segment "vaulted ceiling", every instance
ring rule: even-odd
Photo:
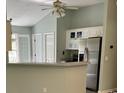
[[[11,18],[13,19],[12,21],[12,25],[23,26],[32,26],[38,22],[40,20],[46,16],[50,11],[48,10],[42,11],[42,8],[44,8],[47,6],[39,6],[42,5],[50,5],[56,0],[7,0],[7,19]],[[80,7],[87,6],[103,2],[105,0],[59,0],[65,3],[66,5],[71,6],[75,6]]]

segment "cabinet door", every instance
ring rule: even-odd
[[[76,33],[78,32],[71,31],[67,31],[66,34],[66,49],[78,49],[79,48],[79,44],[77,43],[79,43],[77,39],[76,38]],[[75,33],[75,35],[73,36],[70,35],[73,33]]]
[[[96,37],[103,36],[103,29],[100,25],[100,27],[92,27],[88,29],[89,33],[89,37]]]
[[[95,27],[92,27],[88,29],[89,33],[89,36],[87,37],[97,37],[97,30],[99,30]]]
[[[78,40],[74,39],[73,39],[69,41],[69,49],[78,49],[79,48],[79,44]]]
[[[11,25],[9,21],[7,21],[6,24],[6,51],[10,51],[12,46],[11,43],[11,33],[12,35],[11,29]]]
[[[103,27],[99,27],[97,31],[97,36],[103,36]]]
[[[87,43],[87,39],[83,39],[79,41],[79,52],[80,54],[84,54],[84,51],[87,46],[86,47]]]
[[[84,28],[83,30],[82,28],[82,38],[88,38],[90,33],[89,32],[88,28]]]

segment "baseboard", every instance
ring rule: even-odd
[[[110,89],[100,91],[102,90],[99,90],[98,93],[107,93],[111,91],[117,90],[117,88],[113,88],[115,89]]]

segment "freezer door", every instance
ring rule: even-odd
[[[87,85],[87,88],[94,90],[97,90],[98,88],[98,84],[97,86],[98,82],[98,73],[99,71],[98,72],[99,68],[98,70],[99,66],[100,50],[100,43],[101,45],[100,41],[101,43],[101,38],[91,38],[87,40],[88,54],[90,64],[88,65],[87,76],[87,83],[86,81]]]

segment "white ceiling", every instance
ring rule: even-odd
[[[41,9],[45,7],[46,6],[41,6],[39,5],[52,4],[50,3],[56,0],[7,0],[7,19],[11,18],[13,19],[12,21],[12,25],[23,26],[33,26],[35,24],[50,12],[51,11],[42,11]],[[80,6],[78,7],[88,6],[94,4],[100,3],[104,1],[105,0],[59,0],[65,3],[67,4],[65,5],[72,6]]]

